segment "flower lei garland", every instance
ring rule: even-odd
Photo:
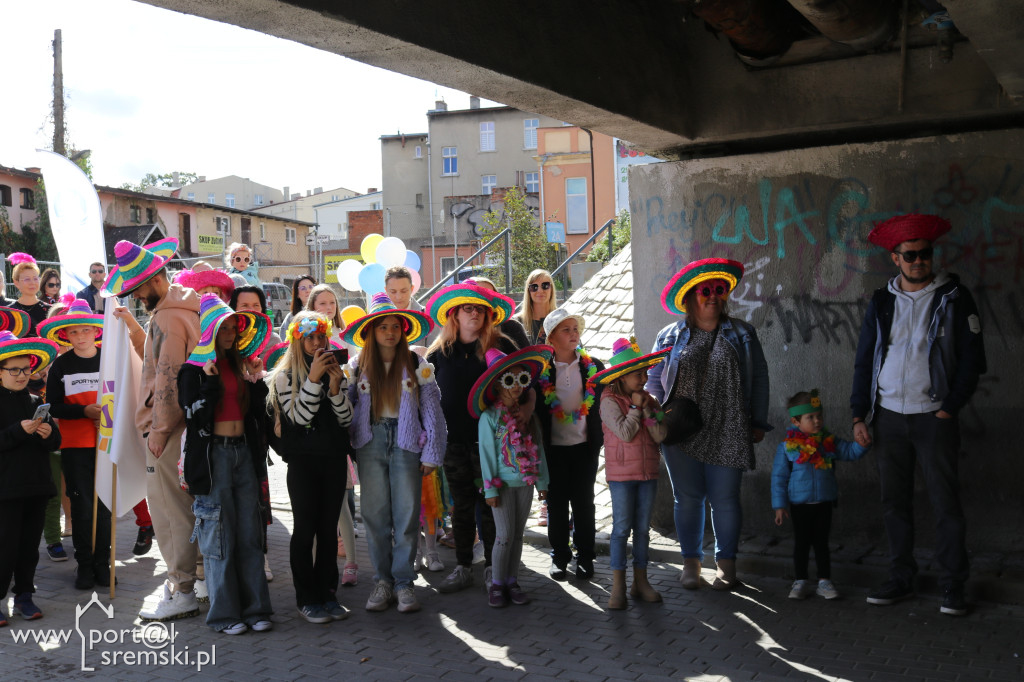
[[[501,457],[504,465],[517,468],[525,485],[534,485],[538,479],[540,458],[538,452],[538,448],[531,434],[524,435],[519,431],[516,419],[504,405],[499,405],[499,416],[507,429],[501,440]],[[485,488],[492,487],[488,485],[489,481],[484,481]],[[500,483],[494,487],[500,487]]]
[[[826,431],[816,435],[807,434],[796,428],[788,428],[787,437],[784,442],[787,453],[799,453],[794,463],[798,464],[811,463],[815,469],[831,469],[836,449],[834,435]]]
[[[298,339],[309,336],[315,333],[322,333],[329,338],[332,331],[332,323],[324,318],[319,316],[315,318],[307,317],[291,323],[288,328],[287,335],[289,339]]]
[[[545,404],[549,407],[554,417],[563,424],[576,424],[579,419],[588,415],[595,401],[595,385],[592,379],[597,372],[597,367],[584,348],[579,348],[579,357],[581,365],[585,371],[587,379],[585,385],[584,398],[579,408],[567,413],[561,405],[554,386],[550,379],[552,363],[548,364],[538,378]]]

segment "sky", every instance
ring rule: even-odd
[[[0,106],[0,165],[22,168],[35,165],[35,149],[52,147],[51,109],[53,68],[52,42],[54,29],[62,29],[66,124],[73,147],[90,150],[95,183],[110,186],[138,182],[146,173],[193,172],[211,179],[235,174],[269,186],[304,193],[306,189],[343,187],[360,192],[381,187],[380,135],[427,132],[426,111],[433,108],[435,99],[444,99],[451,109],[468,108],[470,95],[267,35],[126,0],[36,0],[6,4],[3,11],[5,60],[5,99]]]

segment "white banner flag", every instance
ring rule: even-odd
[[[146,496],[146,445],[135,425],[135,421],[142,367],[142,361],[135,352],[129,337],[127,326],[112,314],[118,303],[117,299],[111,297],[104,300],[104,328],[100,367],[100,389],[101,419],[97,452],[96,491],[106,506],[119,517],[127,513]],[[111,504],[112,463],[117,465],[117,496],[116,507]]]
[[[64,291],[78,292],[90,284],[89,270],[91,262],[107,263],[100,201],[92,181],[77,165],[62,155],[44,150],[37,150],[39,165],[44,179],[51,230],[61,264],[61,282]]]

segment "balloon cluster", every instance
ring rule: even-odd
[[[414,294],[420,287],[422,282],[419,272],[421,265],[421,259],[415,252],[408,250],[401,239],[394,237],[384,237],[380,234],[369,234],[363,240],[360,248],[363,264],[354,259],[343,260],[337,270],[337,281],[348,291],[362,291],[371,296],[376,293],[385,291],[385,273],[391,267],[403,265],[410,270]]]

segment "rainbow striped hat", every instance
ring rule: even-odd
[[[3,329],[0,333],[0,363],[14,357],[26,355],[30,357],[30,363],[33,373],[39,372],[45,369],[54,361],[59,351],[58,345],[52,341],[37,337],[31,337],[20,339],[9,331]]]
[[[244,358],[260,355],[268,343],[270,325],[269,318],[262,313],[234,311],[215,294],[209,293],[201,297],[200,319],[201,335],[199,342],[187,360],[189,364],[203,366],[210,360],[216,360],[216,336],[222,324],[233,315],[238,318],[238,333],[235,344],[240,355]]]
[[[365,346],[365,340],[371,324],[374,319],[390,315],[394,315],[401,320],[404,333],[408,344],[412,345],[425,338],[433,328],[433,322],[426,315],[421,312],[396,308],[386,293],[380,292],[373,295],[367,314],[351,322],[346,328],[342,336],[343,341],[361,348]]]
[[[708,258],[691,262],[680,270],[668,283],[662,293],[661,301],[664,309],[671,314],[681,315],[686,313],[684,298],[689,290],[702,282],[713,279],[721,279],[728,283],[730,291],[734,290],[737,284],[742,277],[744,270],[743,264],[737,261],[723,258]]]
[[[17,309],[5,307],[0,307],[0,330],[10,331],[15,336],[19,338],[23,337],[28,333],[31,328],[32,321],[30,316],[24,311]]]
[[[86,300],[76,298],[68,307],[65,312],[47,319],[37,325],[37,333],[42,337],[58,343],[63,346],[72,346],[67,337],[66,331],[70,326],[85,325],[97,327],[99,331],[96,337],[97,342],[101,339],[104,319],[102,314],[94,313]]]
[[[467,401],[467,408],[472,417],[479,418],[488,407],[498,401],[499,379],[504,372],[510,368],[519,365],[523,366],[529,374],[531,384],[551,361],[554,353],[554,348],[547,345],[532,345],[508,355],[496,349],[489,349],[485,355],[488,367],[477,380],[470,391]]]
[[[623,337],[612,343],[613,356],[609,360],[609,366],[604,370],[595,374],[592,380],[596,383],[607,384],[631,372],[650,367],[664,360],[671,351],[671,347],[649,354],[643,354],[634,337],[627,339]]]
[[[124,239],[117,243],[114,250],[117,264],[110,272],[103,286],[103,291],[114,296],[125,296],[140,286],[162,269],[173,256],[178,246],[178,240],[174,238],[166,238],[142,247]]]
[[[481,304],[490,307],[494,313],[493,325],[498,325],[513,315],[515,308],[515,303],[509,298],[499,293],[490,291],[472,284],[463,283],[443,288],[432,296],[426,307],[431,319],[439,326],[445,326],[449,316],[462,304]]]
[[[289,341],[283,341],[268,348],[265,359],[265,367],[268,372],[274,368],[280,361],[283,357],[290,343]]]

